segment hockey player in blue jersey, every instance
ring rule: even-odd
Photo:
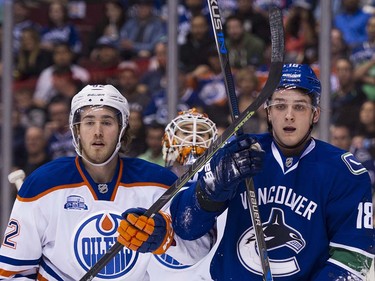
[[[110,85],[88,85],[73,97],[69,122],[78,156],[59,158],[42,166],[27,177],[17,195],[0,250],[0,280],[47,280],[72,281],[79,280],[103,255],[117,240],[126,246],[101,270],[93,280],[149,280],[147,267],[152,255],[167,252],[171,256],[175,250],[178,259],[188,263],[205,253],[205,242],[201,245],[191,245],[173,234],[170,217],[166,212],[159,212],[144,222],[146,229],[137,229],[128,222],[129,218],[125,210],[141,207],[145,209],[150,207],[176,179],[176,175],[164,167],[136,158],[121,158],[119,154],[121,148],[126,145],[129,139],[128,127],[129,109],[127,101],[116,88]],[[138,237],[142,237],[142,245],[136,244]]]
[[[289,281],[326,280],[364,280],[374,255],[374,232],[372,219],[371,186],[367,171],[351,154],[311,136],[314,125],[318,122],[320,114],[319,104],[322,86],[309,65],[288,64],[283,67],[282,78],[276,90],[265,104],[270,132],[265,134],[251,135],[244,135],[233,140],[218,151],[200,173],[197,182],[188,188],[178,193],[173,200],[170,208],[175,232],[183,239],[194,240],[207,233],[214,227],[217,217],[226,211],[226,222],[223,236],[210,263],[210,273],[213,280],[262,280],[262,268],[254,231],[248,208],[244,180],[249,177],[253,178],[266,245],[273,279]],[[193,276],[190,280],[199,280]]]

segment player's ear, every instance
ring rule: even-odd
[[[266,108],[267,121],[270,123],[271,121],[270,113],[268,108]]]
[[[321,111],[319,107],[318,107],[314,110],[313,117],[313,121],[312,119],[313,124],[316,124],[318,121],[320,117],[320,113]]]

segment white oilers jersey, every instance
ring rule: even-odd
[[[176,179],[175,175],[163,167],[135,158],[125,158],[120,160],[114,177],[111,183],[96,184],[89,176],[79,159],[70,157],[58,159],[47,164],[38,169],[26,179],[17,196],[4,237],[0,252],[0,279],[9,278],[16,280],[56,280],[67,281],[79,280],[117,240],[117,232],[122,212],[130,208],[137,207],[149,208],[165,191]],[[124,247],[100,272],[94,280],[149,280],[146,269],[152,254],[143,254],[132,251]],[[182,247],[181,253],[186,254],[186,249],[177,237],[177,245]],[[177,247],[171,246],[171,251],[178,252]]]

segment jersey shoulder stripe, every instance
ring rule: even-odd
[[[73,169],[71,168],[76,166],[75,161],[75,157],[62,157],[47,163],[43,165],[26,177],[25,181],[20,190],[17,196],[17,198],[21,200],[28,201],[31,199],[34,200],[54,190],[64,188],[75,187],[83,183],[83,180],[77,168]]]

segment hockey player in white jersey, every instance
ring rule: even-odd
[[[205,151],[217,137],[217,129],[215,124],[206,114],[198,112],[195,108],[186,111],[182,111],[166,126],[164,136],[162,141],[163,147],[163,157],[165,161],[165,166],[170,168],[177,176],[181,176]],[[163,280],[183,280],[192,274],[196,267],[191,264],[182,263],[167,254],[161,255],[154,255],[149,264],[150,281],[156,281],[160,280],[160,276],[163,276]],[[189,185],[196,181],[195,177],[188,182]],[[215,243],[215,238],[213,234],[211,244]],[[208,244],[209,248],[212,247]]]
[[[63,157],[46,164],[27,177],[16,198],[0,250],[0,280],[55,280],[68,281],[79,280],[117,240],[126,246],[98,273],[94,280],[149,280],[147,266],[153,254],[162,254],[167,250],[172,257],[175,250],[178,259],[189,264],[195,258],[206,254],[201,250],[206,248],[205,239],[201,240],[203,244],[190,246],[173,234],[170,217],[166,212],[160,212],[146,222],[147,232],[136,229],[128,223],[129,218],[124,210],[141,207],[147,209],[153,204],[177,178],[173,173],[165,168],[137,158],[120,158],[119,151],[129,140],[128,129],[129,110],[127,101],[116,88],[110,85],[88,85],[73,97],[71,107],[70,124],[78,157]],[[135,246],[132,242],[134,232],[143,237],[142,245]],[[123,232],[123,225],[128,225],[127,230]],[[179,258],[178,253],[184,253]]]
[[[321,92],[320,82],[312,70],[308,65],[288,64],[283,67],[282,77],[278,87],[266,104],[267,115],[270,133],[255,135],[242,135],[219,150],[199,174],[197,182],[176,195],[170,207],[175,232],[184,239],[194,240],[209,232],[213,227],[218,216],[226,210],[227,216],[224,234],[211,260],[210,272],[212,280],[264,280],[258,247],[247,204],[245,178],[252,177],[259,206],[260,220],[264,234],[273,280],[287,281],[364,280],[374,255],[374,232],[372,220],[371,186],[368,172],[351,154],[310,136],[314,126],[318,122],[320,114],[319,104]],[[263,152],[251,145],[259,142]],[[189,280],[200,280],[195,275]]]

